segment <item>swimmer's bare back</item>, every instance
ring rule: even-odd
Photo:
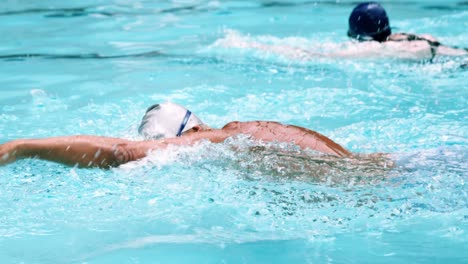
[[[254,139],[270,142],[278,141],[279,142],[293,143],[304,149],[308,148],[322,153],[335,155],[339,157],[344,157],[351,156],[351,152],[350,152],[338,144],[322,134],[306,128],[292,125],[285,125],[277,122],[265,121],[254,121],[250,122],[231,122],[225,125],[222,129],[230,134],[244,134],[251,135]]]

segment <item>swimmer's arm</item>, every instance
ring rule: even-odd
[[[149,151],[166,148],[169,144],[174,145],[190,145],[203,139],[207,139],[213,142],[221,142],[230,135],[223,133],[202,132],[189,136],[156,141],[133,141],[117,138],[84,135],[56,137],[37,139],[23,139],[11,141],[4,144],[0,145],[0,165],[8,164],[20,159],[31,158],[36,158],[55,162],[70,166],[76,166],[84,168],[90,168],[94,167],[105,168],[115,167],[125,163],[137,160],[146,157]]]
[[[466,49],[455,47],[451,47],[443,45],[442,45],[438,47],[437,48],[437,55],[448,56],[464,56],[468,55],[468,50]]]
[[[30,158],[37,158],[60,163],[71,166],[110,168],[131,161],[143,158],[148,150],[160,147],[164,147],[157,142],[141,146],[140,142],[136,142],[122,139],[96,136],[65,136],[63,137],[57,137],[38,139],[23,139],[13,141],[0,145],[0,165],[11,163],[19,159]]]
[[[277,122],[259,121],[255,121],[253,122],[232,122],[226,125],[223,129],[234,131],[251,135],[256,139],[268,142],[275,142],[273,141],[291,143],[295,144],[304,149],[309,149],[328,154],[335,155],[341,157],[349,157],[353,155],[351,152],[329,138],[315,131],[302,127],[290,125],[285,125]]]

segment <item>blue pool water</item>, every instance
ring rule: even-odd
[[[145,109],[153,103],[170,100],[188,107],[208,124],[218,128],[232,120],[271,120],[308,127],[327,135],[353,152],[391,152],[399,167],[386,173],[351,169],[314,177],[314,161],[282,156],[268,151],[246,152],[254,143],[243,137],[220,144],[203,143],[194,147],[173,148],[155,153],[149,158],[110,170],[79,169],[37,160],[24,160],[0,168],[0,263],[466,263],[468,259],[467,159],[468,155],[467,102],[468,94],[466,57],[436,57],[433,61],[386,58],[338,59],[309,56],[314,52],[326,52],[337,48],[358,49],[346,38],[347,18],[354,1],[188,1],[132,1],[128,0],[34,1],[7,0],[0,8],[0,143],[15,139],[77,134],[103,135],[138,140],[137,128]],[[468,6],[466,1],[419,1],[384,1],[394,31],[432,34],[445,44],[468,47]]]

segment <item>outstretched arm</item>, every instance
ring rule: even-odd
[[[0,145],[0,165],[4,165],[15,161],[19,159],[30,158],[37,158],[60,163],[71,166],[109,168],[145,157],[150,150],[162,149],[170,145],[189,145],[200,140],[205,139],[215,142],[221,142],[230,135],[221,132],[217,133],[206,132],[202,132],[187,136],[154,141],[133,141],[117,138],[84,135],[56,137],[37,139],[23,139],[11,141],[4,144]]]
[[[96,167],[107,168],[144,157],[146,153],[151,147],[148,143],[145,149],[138,146],[138,142],[115,138],[92,136],[66,136],[64,137],[56,137],[40,139],[23,139],[13,141],[0,145],[0,165],[10,163],[22,158],[37,158],[56,162],[72,166],[87,167]],[[153,148],[161,147],[160,143],[154,142]]]

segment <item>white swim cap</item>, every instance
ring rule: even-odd
[[[174,103],[168,102],[156,104],[148,108],[142,119],[142,121],[138,130],[141,135],[148,139],[155,139],[175,137],[197,125],[203,125],[203,122],[196,116],[184,107]]]

